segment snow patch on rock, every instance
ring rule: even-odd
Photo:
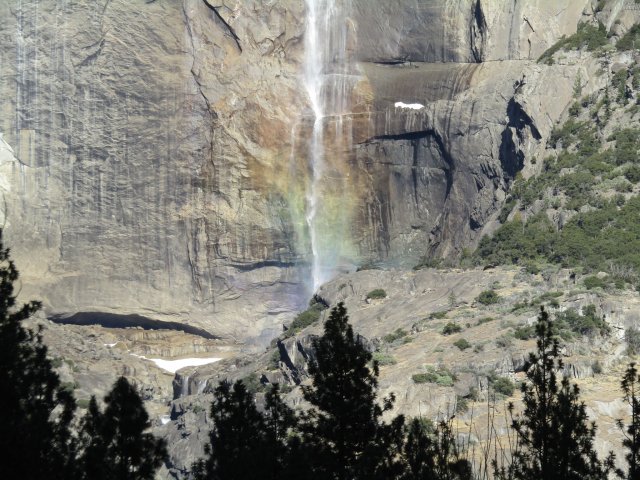
[[[420,110],[424,108],[425,108],[423,104],[417,103],[413,103],[409,104],[402,102],[395,102],[395,108],[399,108],[416,110]]]

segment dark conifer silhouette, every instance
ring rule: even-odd
[[[15,266],[9,255],[9,249],[4,248],[0,231],[0,457],[0,478],[43,479],[49,480],[74,478],[75,473],[73,460],[75,448],[69,429],[75,407],[73,396],[61,387],[59,379],[47,357],[47,348],[42,342],[40,333],[31,331],[22,325],[22,321],[34,314],[41,307],[37,301],[17,307],[14,292],[14,285],[19,276]]]
[[[623,420],[618,420],[618,425],[624,432],[623,446],[627,449],[626,459],[629,467],[628,472],[625,478],[629,480],[640,480],[640,398],[638,398],[640,385],[640,377],[635,363],[631,363],[625,372],[621,384],[624,400],[631,406],[631,419],[625,430]]]
[[[91,396],[87,411],[81,422],[80,435],[80,442],[82,449],[78,462],[78,467],[81,473],[80,476],[83,480],[105,480],[109,478],[109,474],[110,468],[105,468],[107,446],[102,436],[102,433],[104,420],[97,403],[95,397]]]
[[[578,385],[571,385],[569,379],[565,377],[558,383],[557,372],[563,371],[563,363],[560,357],[560,346],[547,312],[541,310],[536,327],[537,351],[529,354],[526,376],[527,380],[522,386],[524,409],[523,413],[513,417],[512,426],[517,435],[517,444],[510,466],[499,466],[494,462],[497,478],[523,480],[538,478],[548,480],[585,480],[606,479],[613,466],[612,454],[604,463],[599,460],[593,446],[596,428],[594,424],[589,423],[584,402],[580,401]],[[513,403],[508,408],[513,412]]]
[[[340,302],[332,311],[324,326],[324,335],[314,341],[315,358],[310,362],[309,371],[312,378],[312,386],[303,387],[304,397],[312,406],[306,417],[303,427],[305,443],[313,453],[310,463],[310,478],[345,480],[384,478],[393,478],[400,470],[396,453],[400,448],[403,418],[399,417],[391,425],[385,425],[381,418],[384,412],[392,407],[394,398],[386,398],[381,406],[376,402],[378,369],[377,362],[370,363],[372,356],[354,334],[344,305]]]
[[[81,434],[84,445],[78,462],[83,471],[83,478],[89,479],[124,480],[151,480],[167,456],[165,442],[144,431],[150,427],[149,418],[141,398],[135,388],[124,377],[120,377],[115,383],[112,389],[105,398],[105,413],[100,413],[95,398],[91,399],[88,411],[83,420]]]
[[[283,401],[278,384],[273,384],[265,396],[265,406],[264,417],[265,421],[266,461],[266,470],[260,478],[276,480],[290,478],[300,478],[300,467],[290,453],[293,449],[292,442],[295,446],[299,446],[299,438],[291,432],[297,423],[297,419],[292,409]]]
[[[471,465],[467,459],[462,458],[454,437],[450,421],[441,421],[435,429],[419,419],[413,419],[409,425],[403,453],[406,461],[406,471],[401,480],[469,480],[473,479]]]
[[[266,392],[264,402],[264,412],[258,410],[253,396],[247,389],[242,381],[237,381],[233,384],[225,380],[221,382],[214,392],[214,398],[211,408],[211,416],[214,425],[210,434],[210,442],[205,446],[206,458],[193,465],[194,478],[201,480],[208,479],[222,480],[259,478],[267,480],[282,480],[303,478],[308,469],[304,455],[304,449],[299,436],[293,431],[298,421],[292,409],[285,404],[281,397],[279,385],[275,384]]]
[[[214,391],[214,398],[211,408],[211,417],[213,421],[213,427],[210,433],[210,443],[205,446],[207,457],[194,465],[194,477],[199,480],[246,480],[258,478],[268,473],[266,457],[274,452],[268,451],[265,420],[257,408],[253,397],[241,380],[232,384],[223,380]]]

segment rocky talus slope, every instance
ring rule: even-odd
[[[526,354],[535,347],[531,331],[541,305],[554,316],[572,319],[581,325],[603,317],[610,330],[603,336],[597,326],[583,334],[565,327],[563,355],[567,373],[581,386],[591,419],[599,424],[597,446],[600,452],[619,448],[620,436],[614,421],[627,413],[618,388],[622,371],[634,357],[629,355],[625,331],[640,326],[640,299],[635,291],[585,286],[586,275],[575,275],[576,271],[550,266],[535,275],[518,266],[487,269],[366,270],[340,277],[320,288],[317,298],[331,305],[344,301],[355,329],[380,363],[380,397],[394,392],[397,400],[392,414],[402,413],[435,420],[455,413],[460,439],[481,447],[486,437],[487,403],[497,406],[494,422],[499,432],[506,432],[504,403],[514,400],[518,406],[519,393],[508,391],[522,381]],[[83,409],[90,395],[103,396],[118,375],[125,375],[139,386],[154,424],[154,433],[167,438],[171,457],[169,467],[161,472],[161,478],[184,478],[194,460],[201,458],[211,424],[208,415],[213,390],[221,379],[243,379],[256,394],[259,403],[268,383],[280,382],[290,404],[304,408],[299,386],[308,382],[307,365],[313,355],[312,338],[322,333],[322,321],[329,312],[325,308],[314,323],[292,335],[285,333],[260,355],[242,353],[241,349],[179,332],[59,325],[43,319],[33,321],[44,325],[44,337],[62,379],[73,391]],[[175,375],[162,370],[146,358],[219,357],[223,360],[209,365],[179,369]],[[484,304],[480,299],[487,290],[495,293],[496,303]]]
[[[397,400],[392,414],[402,413],[409,416],[421,416],[434,420],[455,414],[460,439],[480,448],[487,439],[487,415],[491,413],[496,430],[502,435],[507,432],[506,402],[519,400],[518,383],[523,380],[526,354],[536,348],[532,331],[541,305],[555,317],[568,319],[571,326],[605,318],[608,333],[602,335],[596,326],[590,331],[563,329],[563,359],[566,373],[580,385],[590,418],[599,424],[597,447],[601,453],[619,449],[621,437],[614,421],[627,415],[619,387],[621,373],[634,356],[628,356],[625,330],[640,326],[640,300],[636,292],[586,288],[582,277],[569,270],[552,268],[535,275],[514,267],[489,269],[426,269],[414,272],[369,270],[343,276],[323,286],[318,294],[327,304],[346,303],[352,325],[380,363],[380,397],[394,393]],[[321,333],[325,310],[317,322],[291,337],[284,333],[280,340],[259,357],[237,356],[212,365],[178,372],[177,381],[188,375],[190,390],[172,402],[172,422],[163,427],[164,434],[174,445],[174,468],[183,472],[202,450],[201,440],[209,427],[206,411],[212,390],[222,378],[243,379],[256,393],[259,401],[269,383],[277,382],[285,386],[289,403],[305,408],[298,385],[308,383],[307,362],[313,355],[312,338]],[[487,291],[496,293],[496,303],[486,305],[478,299]],[[384,290],[384,298],[371,299],[375,290]]]

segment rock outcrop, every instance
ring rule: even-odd
[[[4,26],[0,39],[0,132],[3,136],[0,161],[6,236],[23,275],[25,296],[41,298],[48,313],[111,312],[189,323],[234,341],[266,344],[305,302],[312,254],[307,222],[309,182],[308,147],[312,126],[309,101],[301,79],[304,62],[305,4],[300,0],[280,0],[273,2],[188,0],[134,4],[125,0],[67,2],[12,0],[0,5]],[[514,175],[542,148],[552,126],[570,102],[576,76],[580,71],[587,91],[598,86],[597,64],[577,57],[553,66],[536,65],[535,59],[563,34],[573,33],[579,20],[593,17],[592,1],[522,1],[509,6],[490,0],[440,0],[421,7],[402,1],[352,0],[341,5],[340,18],[346,17],[344,53],[356,78],[343,97],[351,113],[327,120],[325,132],[350,121],[351,139],[326,150],[337,158],[328,173],[334,188],[319,202],[337,222],[323,226],[336,238],[336,259],[348,268],[365,263],[412,266],[425,256],[453,256],[475,241],[500,206]],[[626,14],[618,1],[606,10],[610,23]]]
[[[1,2],[0,13],[5,26],[1,34],[0,127],[4,140],[2,164],[6,237],[23,276],[25,296],[41,298],[48,313],[116,312],[191,323],[231,339],[274,335],[300,301],[300,255],[293,247],[286,205],[274,183],[286,183],[290,131],[302,100],[297,78],[300,41],[303,31],[303,7],[298,1],[264,5],[259,2],[219,2],[215,7],[201,0],[132,3],[125,0],[95,2],[19,1]]]

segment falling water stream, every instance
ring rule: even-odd
[[[313,128],[308,144],[309,185],[306,190],[306,222],[309,233],[312,257],[311,275],[313,291],[335,275],[342,255],[345,218],[344,209],[340,211],[330,206],[342,203],[336,196],[343,196],[346,183],[344,171],[339,171],[340,153],[345,151],[345,144],[351,142],[350,96],[358,76],[354,74],[347,55],[348,25],[344,9],[348,0],[305,0],[307,9],[307,28],[305,38],[304,84],[308,94],[313,117]]]
[[[312,254],[312,273],[313,291],[315,291],[322,282],[322,271],[321,260],[318,249],[318,227],[317,223],[319,192],[319,180],[322,174],[323,150],[322,140],[323,132],[323,122],[324,112],[322,103],[322,85],[323,81],[322,72],[323,54],[320,50],[319,31],[324,25],[320,25],[321,21],[328,22],[328,11],[324,10],[324,16],[321,9],[325,3],[333,3],[333,0],[306,0],[308,16],[307,30],[305,38],[305,63],[304,82],[312,108],[314,118],[312,138],[309,144],[309,164],[311,176],[311,184],[307,191],[306,199],[307,205],[306,220],[309,231]]]

